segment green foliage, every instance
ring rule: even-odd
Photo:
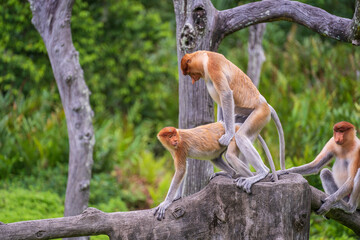
[[[174,170],[172,158],[156,140],[156,132],[166,125],[176,126],[178,104],[175,23],[172,3],[166,0],[154,1],[134,0],[109,0],[98,2],[79,0],[74,3],[71,25],[74,45],[80,53],[80,60],[87,83],[92,93],[90,100],[95,113],[94,123],[95,135],[93,177],[91,183],[90,205],[107,212],[141,209],[157,206],[165,198]],[[65,118],[44,44],[31,23],[31,13],[28,1],[10,0],[5,2],[0,9],[0,122],[0,221],[7,222],[61,216],[67,176],[68,142]],[[287,167],[302,165],[313,160],[331,136],[333,123],[344,120],[351,122],[358,127],[360,122],[359,52],[351,45],[326,39],[303,27],[287,22],[268,23],[264,41],[266,58],[259,87],[261,92],[278,113],[285,131]],[[244,29],[227,37],[221,45],[219,51],[241,68],[246,71],[248,30]],[[354,235],[350,230],[332,221],[324,221],[321,217],[311,216],[311,239],[351,239]],[[323,8],[331,13],[352,18],[354,1],[324,0],[303,2]],[[278,139],[275,126],[271,124],[262,131],[274,159],[278,159]],[[217,8],[224,9],[249,2],[228,0],[213,2]],[[319,177],[315,175],[306,178],[311,184],[321,189]],[[109,239],[105,236],[98,236],[91,239]]]
[[[63,216],[64,204],[62,200],[54,193],[50,192],[46,192],[27,190],[20,188],[12,188],[11,190],[3,189],[0,190],[0,221],[4,223],[8,223],[22,221],[39,219],[48,218],[54,218]]]
[[[21,94],[15,101],[15,97],[9,93],[4,95],[0,93],[0,105],[3,106],[0,110],[0,115],[4,117],[0,120],[0,178],[4,178],[12,174],[16,174],[23,172],[30,174],[34,167],[53,167],[58,164],[67,163],[68,153],[68,142],[66,124],[64,114],[61,106],[52,103],[54,89],[50,91],[40,91],[37,95],[34,94],[25,99]]]
[[[173,33],[168,22],[163,22],[159,13],[154,10],[144,8],[141,3],[134,1],[121,1],[109,0],[104,3],[90,4],[83,2],[76,3],[74,7],[73,23],[74,42],[81,55],[80,61],[83,68],[88,85],[92,92],[91,102],[96,112],[111,111],[109,112],[120,111],[127,114],[131,109],[136,108],[135,123],[141,122],[144,118],[163,120],[171,118],[173,119],[177,112],[177,97],[172,97],[177,91],[176,51]],[[81,14],[76,14],[77,10]],[[85,34],[82,30],[86,29]]]

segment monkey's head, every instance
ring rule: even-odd
[[[190,75],[192,79],[192,84],[193,84],[200,79],[203,75],[203,67],[200,61],[199,63],[199,60],[201,59],[197,59],[198,52],[194,52],[196,53],[186,54],[184,55],[181,61],[181,68],[183,75]]]
[[[356,134],[355,128],[351,123],[344,121],[337,123],[333,126],[334,139],[337,145],[342,145],[349,140],[351,140],[350,141],[354,139]]]
[[[179,135],[177,129],[173,127],[165,127],[158,133],[157,137],[164,147],[172,149],[176,149],[177,148],[180,141]]]

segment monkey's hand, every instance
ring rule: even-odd
[[[236,179],[235,182],[238,188],[243,189],[246,193],[251,194],[251,188],[254,183],[253,181],[252,181],[248,178],[242,177],[240,177]]]
[[[335,203],[335,199],[334,199],[330,196],[326,198],[324,203],[323,203],[319,209],[315,212],[320,215],[324,215],[326,214],[332,209],[336,202]]]
[[[234,137],[235,133],[231,133],[227,132],[218,140],[220,144],[224,146],[228,146],[233,137]]]
[[[166,200],[164,201],[160,204],[160,205],[155,208],[154,216],[157,216],[157,220],[161,221],[161,220],[165,218],[165,213],[166,209],[170,206],[171,202],[170,200],[170,202]]]

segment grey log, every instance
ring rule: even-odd
[[[153,215],[154,209],[129,212],[105,213],[93,208],[89,208],[81,215],[70,217],[22,222],[0,225],[0,235],[2,240],[27,239],[46,239],[86,235],[94,235],[105,234],[109,236],[111,240],[130,239],[222,239],[230,240],[235,239],[308,239],[310,223],[311,191],[307,182],[301,175],[293,174],[283,177],[277,182],[261,182],[253,186],[253,192],[250,196],[235,186],[233,180],[223,177],[216,177],[204,189],[197,193],[175,202],[170,206],[163,221],[158,221]]]

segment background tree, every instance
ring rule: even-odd
[[[30,5],[33,15],[32,22],[42,37],[46,47],[63,104],[67,121],[70,151],[69,162],[68,178],[65,202],[65,207],[64,216],[71,216],[77,215],[84,211],[88,205],[91,171],[93,160],[93,148],[95,139],[92,122],[92,118],[94,114],[90,106],[89,98],[90,92],[84,80],[83,73],[79,61],[79,54],[73,46],[70,26],[73,1],[52,2],[42,1],[30,1]]]

